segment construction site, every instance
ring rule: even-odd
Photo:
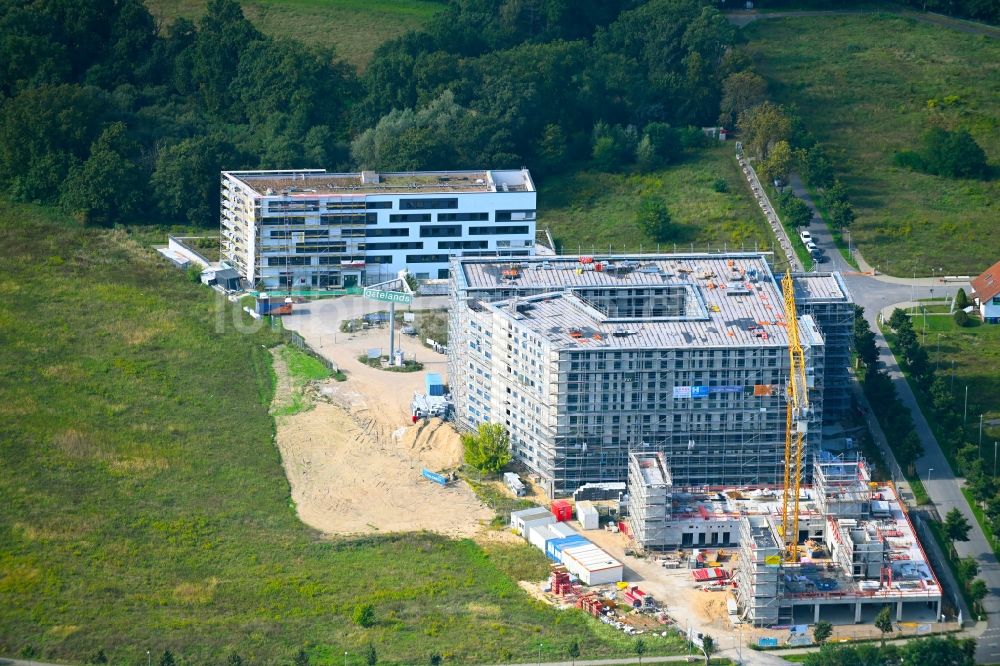
[[[780,287],[763,253],[723,254],[631,255],[608,257],[534,257],[514,262],[491,259],[454,259],[452,264],[449,336],[454,342],[449,360],[458,423],[470,428],[489,420],[507,425],[515,458],[539,476],[551,497],[567,496],[586,483],[626,481],[630,451],[662,452],[668,456],[676,482],[686,485],[776,485],[783,481],[791,322],[801,351],[802,398],[809,401],[796,418],[808,454],[818,449],[828,394],[825,381],[833,362],[833,412],[845,411],[848,400],[847,370],[854,310],[843,282],[831,275],[795,275]],[[790,320],[783,302],[796,291],[803,309]]]
[[[730,571],[721,578],[732,578],[740,619],[761,627],[828,620],[839,624],[869,622],[885,604],[893,604],[896,621],[935,621],[941,614],[942,589],[926,558],[913,527],[893,487],[872,481],[867,464],[861,458],[843,459],[821,454],[814,457],[811,486],[800,486],[798,502],[776,487],[675,487],[664,455],[634,453],[630,457],[628,532],[647,551],[687,549],[695,566],[713,567],[698,552],[725,548],[736,555]]]

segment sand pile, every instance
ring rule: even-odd
[[[421,477],[420,467],[429,465],[411,458],[393,443],[371,438],[347,411],[338,406],[320,402],[312,410],[279,420],[277,440],[298,513],[303,522],[324,532],[340,534],[428,530],[456,537],[476,535],[483,523],[491,519],[492,513],[477,500],[469,488],[462,481],[444,488]],[[442,432],[440,426],[431,432]],[[424,439],[438,441],[428,435]]]
[[[451,424],[436,418],[422,420],[403,430],[399,439],[402,450],[408,457],[418,460],[425,466],[434,471],[456,468],[461,465],[463,457],[463,448],[460,435]]]
[[[728,610],[726,602],[727,593],[722,591],[716,592],[695,591],[691,593],[693,604],[698,615],[705,620],[712,622],[725,618],[728,614]]]

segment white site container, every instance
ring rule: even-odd
[[[559,537],[566,537],[578,534],[578,532],[565,522],[556,522],[548,527]]]
[[[596,585],[620,582],[623,578],[623,565],[598,547],[591,543],[562,550],[562,562],[569,572],[577,576],[581,582],[587,585]]]
[[[599,529],[599,515],[597,510],[591,501],[582,501],[576,503],[576,508],[577,518],[580,523],[583,530],[594,530]]]
[[[541,507],[536,507],[513,512],[511,513],[510,526],[520,535],[525,536],[525,522],[539,519],[547,516],[553,519],[548,522],[554,522],[554,517],[549,510]]]
[[[532,545],[544,552],[545,551],[546,543],[549,539],[559,538],[560,535],[552,528],[559,523],[552,524],[533,525],[528,532],[527,537],[528,542]]]

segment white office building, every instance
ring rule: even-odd
[[[527,169],[390,173],[330,173],[320,169],[266,171],[230,171],[221,173],[221,259],[237,270],[249,285],[261,288],[336,289],[377,283],[394,276],[404,267],[419,279],[447,278],[451,256],[529,256],[534,252],[536,201],[535,187]]]

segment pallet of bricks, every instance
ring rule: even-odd
[[[564,567],[557,567],[553,569],[550,578],[550,590],[553,595],[563,597],[576,594],[578,592],[579,586],[571,584],[570,576]]]
[[[605,602],[596,595],[592,593],[588,593],[578,598],[576,602],[576,607],[595,617],[599,617],[605,612],[606,606]]]

